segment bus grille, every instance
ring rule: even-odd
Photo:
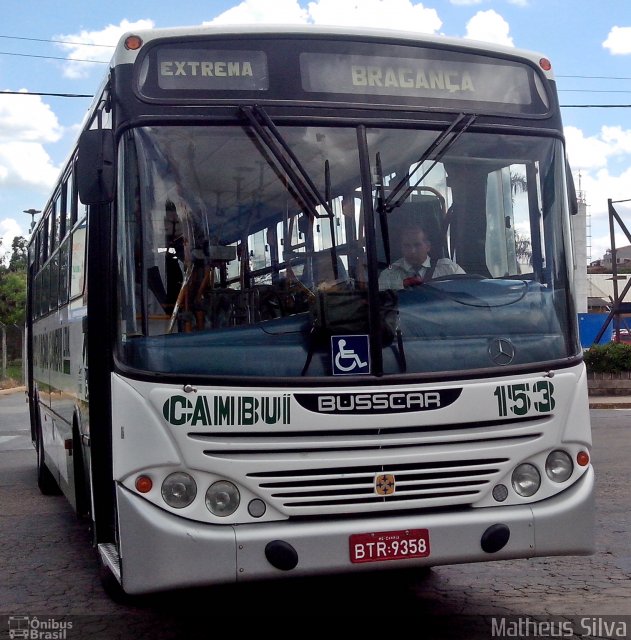
[[[262,495],[289,515],[305,515],[319,513],[324,509],[330,513],[438,507],[447,505],[468,504],[476,500],[508,460],[507,458],[491,458],[441,462],[398,465],[394,464],[354,467],[350,466],[314,469],[297,469],[246,474],[248,478],[255,480]],[[394,492],[389,495],[376,494],[376,480],[385,477],[394,482]]]
[[[511,460],[506,451],[518,452],[520,444],[531,443],[542,437],[547,418],[536,417],[518,421],[502,420],[482,423],[352,428],[340,428],[328,430],[221,432],[206,433],[188,432],[188,438],[197,443],[216,468],[245,469],[243,480],[255,493],[288,516],[355,513],[403,509],[424,509],[471,504],[479,500],[508,469]],[[387,495],[380,495],[376,486],[378,476],[394,475],[395,490]]]

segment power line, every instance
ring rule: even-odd
[[[14,95],[25,96],[50,96],[57,97],[80,98],[92,98],[95,97],[91,94],[80,94],[64,93],[42,92],[32,92],[1,90],[0,94]]]
[[[558,105],[562,108],[631,108],[631,104],[569,104],[567,105]]]
[[[42,42],[55,43],[88,46],[104,47],[111,48],[115,48],[115,45],[100,44],[94,43],[84,42],[70,41],[51,39],[34,38],[26,37],[12,36],[4,35],[0,35],[0,38],[17,40],[30,41]]]
[[[36,58],[57,60],[68,61],[75,61],[88,63],[107,64],[109,63],[107,61],[103,61],[83,59],[70,58],[53,56],[49,56],[30,54],[23,54],[19,53],[7,52],[0,51],[0,55],[4,55],[22,57]]]
[[[568,78],[589,79],[593,79],[616,80],[631,80],[631,77],[607,76],[602,76],[580,75],[564,75],[556,74],[556,78]]]
[[[631,90],[603,90],[581,89],[557,89],[558,93],[565,92],[591,93],[631,93]]]

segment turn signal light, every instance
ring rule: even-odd
[[[582,466],[586,466],[588,465],[590,461],[590,457],[588,452],[583,450],[582,450],[580,451],[579,451],[576,458],[578,465]]]
[[[140,493],[147,493],[152,490],[153,483],[150,477],[145,475],[141,475],[136,478],[135,484],[136,490]]]
[[[129,35],[125,40],[124,45],[127,50],[131,50],[133,51],[137,50],[142,46],[143,42],[139,36],[135,35]]]

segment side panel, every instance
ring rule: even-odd
[[[75,478],[74,463],[78,452],[74,450],[73,433],[73,423],[89,430],[86,375],[87,367],[83,328],[83,321],[86,311],[83,297],[78,297],[67,305],[32,324],[32,334],[33,372],[31,399],[32,410],[40,414],[32,416],[33,428],[39,418],[42,430],[46,463],[68,500],[75,506]]]

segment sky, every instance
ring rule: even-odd
[[[583,192],[588,206],[588,258],[599,259],[610,246],[607,200],[631,200],[631,0],[372,0],[148,0],[93,2],[82,0],[2,0],[3,18],[0,28],[0,239],[0,257],[8,251],[15,235],[28,237],[31,218],[24,210],[44,208],[50,190],[73,145],[91,99],[30,95],[36,93],[94,94],[102,82],[112,50],[121,33],[134,29],[236,23],[266,23],[359,26],[400,29],[433,35],[468,38],[541,52],[552,61],[558,86],[569,160],[577,187]],[[627,227],[631,229],[631,202],[615,205]],[[616,227],[616,247],[631,244]]]

